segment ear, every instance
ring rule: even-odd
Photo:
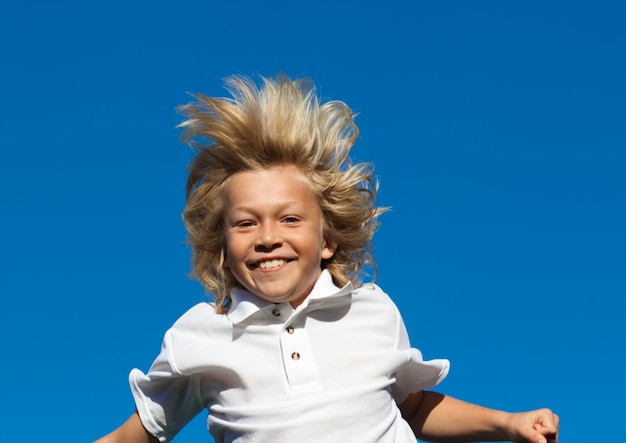
[[[333,257],[335,252],[336,252],[337,247],[337,243],[333,241],[326,240],[324,243],[322,250],[322,258],[327,260]]]

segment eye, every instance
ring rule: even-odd
[[[254,226],[254,222],[250,220],[244,220],[240,221],[237,221],[235,224],[236,227],[246,228]]]
[[[287,224],[295,224],[301,221],[301,220],[299,217],[290,215],[283,218],[282,221]]]

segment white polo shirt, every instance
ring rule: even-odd
[[[137,369],[130,372],[130,384],[143,425],[162,442],[168,441],[202,409],[209,408],[208,427],[217,442],[269,442],[414,443],[416,438],[396,407],[411,393],[435,386],[447,376],[450,363],[446,360],[423,361],[420,351],[411,347],[401,316],[390,298],[373,283],[354,290],[350,284],[341,289],[335,286],[329,273],[324,271],[308,298],[294,310],[288,303],[273,304],[240,289],[232,291],[232,305],[228,315],[216,314],[212,303],[199,303],[182,316],[165,335],[161,352],[146,375]]]

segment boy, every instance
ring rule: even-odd
[[[350,163],[348,154],[358,135],[351,110],[342,102],[319,103],[313,85],[281,76],[258,87],[248,78],[230,77],[231,100],[198,95],[198,102],[180,108],[189,119],[183,124],[183,138],[199,151],[190,167],[184,219],[193,253],[193,274],[215,297],[215,302],[198,304],[182,316],[165,335],[162,350],[147,374],[135,369],[129,376],[137,410],[122,426],[97,442],[167,442],[203,408],[209,409],[208,427],[217,442],[415,442],[416,437],[431,441],[513,441],[540,443],[557,442],[558,417],[547,409],[515,414],[484,408],[429,391],[447,376],[448,360],[423,360],[420,351],[411,347],[399,312],[388,296],[373,284],[356,287],[363,265],[373,262],[370,247],[381,210],[375,206],[376,187],[370,165]]]

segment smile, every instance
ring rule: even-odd
[[[271,269],[279,267],[285,264],[287,260],[281,259],[273,259],[275,260],[271,260],[260,262],[258,265],[259,268],[264,269]]]

